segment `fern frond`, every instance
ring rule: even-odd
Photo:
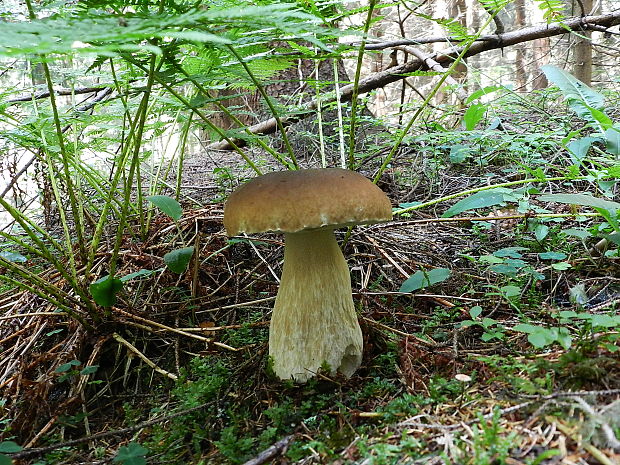
[[[504,9],[510,2],[510,0],[479,0],[484,9],[491,14],[496,14],[500,11]]]
[[[560,0],[536,0],[538,4],[538,8],[543,11],[543,18],[549,23],[553,22],[562,21],[566,16],[565,14],[566,6],[564,2]]]

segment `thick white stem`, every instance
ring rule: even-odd
[[[349,377],[361,364],[363,340],[352,298],[350,277],[348,267],[331,228],[317,230],[286,234],[283,273],[271,320],[269,342],[269,352],[273,362],[273,369],[279,378],[304,382],[315,375],[322,365],[328,366],[332,374],[338,371]]]

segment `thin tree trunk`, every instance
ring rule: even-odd
[[[527,90],[527,78],[525,56],[526,48],[524,44],[519,44],[516,46],[515,65],[515,85],[517,91],[526,92]],[[525,0],[514,0],[515,14],[515,27],[518,29],[525,27],[526,23],[525,12]]]
[[[573,64],[572,71],[575,77],[590,87],[592,79],[592,60],[591,31],[577,31],[577,35],[575,35],[575,41],[573,47]],[[593,7],[593,0],[580,0],[579,2],[575,1],[573,5],[574,15],[589,14]],[[581,10],[582,6],[584,11]]]

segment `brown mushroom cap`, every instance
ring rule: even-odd
[[[231,194],[224,207],[224,225],[229,235],[237,235],[242,232],[251,233],[271,231],[292,232],[329,226],[336,228],[358,224],[364,224],[388,221],[393,217],[390,201],[380,189],[361,174],[348,170],[335,168],[274,172],[252,179]]]

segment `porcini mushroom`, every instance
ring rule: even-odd
[[[285,233],[285,244],[283,272],[271,319],[269,338],[269,351],[275,373],[280,379],[304,382],[315,375],[321,367],[328,367],[332,375],[338,371],[349,378],[361,363],[363,343],[361,331],[353,303],[349,270],[334,234],[334,229],[352,225],[373,223],[391,220],[391,203],[382,191],[361,174],[344,169],[328,168],[275,172],[254,178],[233,192],[225,204],[224,225],[229,235],[273,231]]]

